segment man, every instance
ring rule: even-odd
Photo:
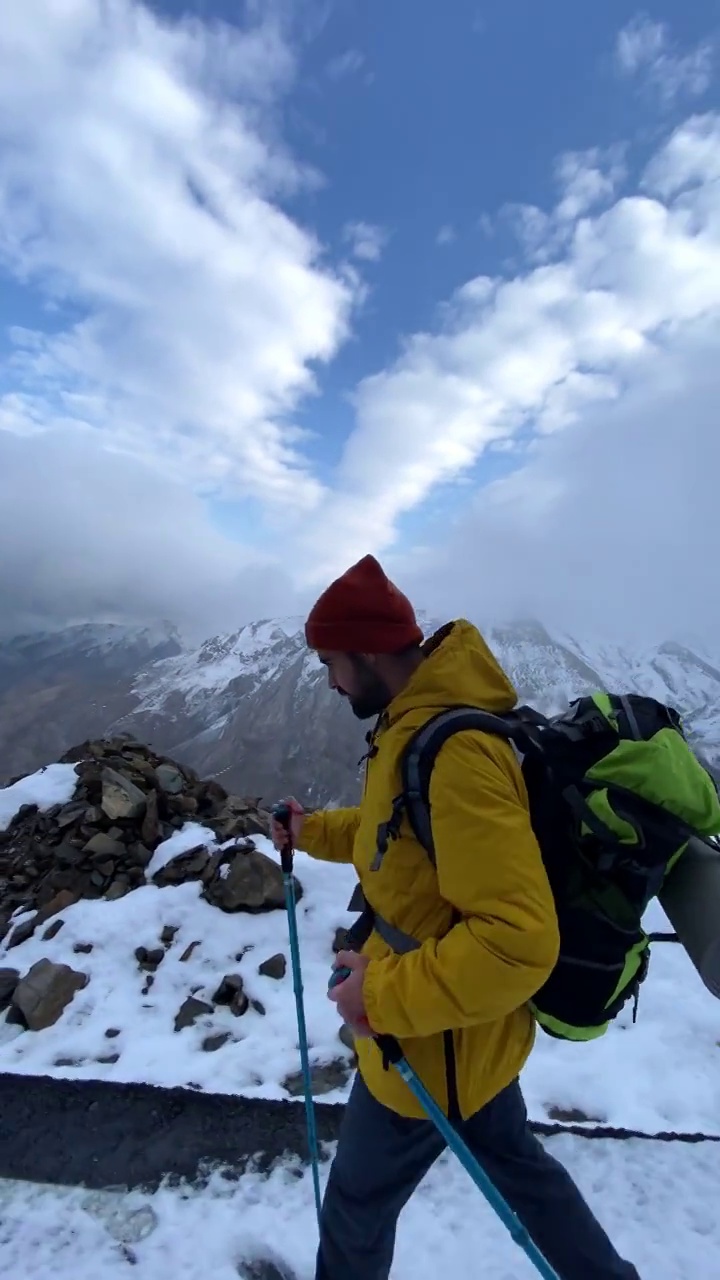
[[[464,620],[450,624],[425,643],[411,604],[369,555],[332,584],[313,607],[306,625],[306,640],[328,670],[329,683],[361,719],[379,717],[370,741],[363,797],[359,807],[307,814],[291,799],[293,842],[314,857],[354,864],[362,887],[378,918],[420,941],[421,947],[398,955],[374,928],[360,953],[341,952],[336,961],[353,973],[329,994],[354,1033],[359,1062],[324,1200],[316,1280],[388,1280],[393,1256],[397,1219],[404,1205],[443,1149],[443,1142],[398,1074],[385,1068],[373,1034],[397,1037],[410,1063],[563,1280],[640,1280],[634,1267],[620,1258],[567,1173],[530,1133],[518,1077],[533,1044],[534,1022],[527,1003],[550,975],[558,957],[559,941],[554,903],[531,824],[522,774],[512,748],[502,739],[475,731],[458,732],[443,745],[433,769],[430,794],[436,869],[405,823],[379,859],[379,828],[388,820],[400,787],[399,756],[412,735],[437,712],[455,704],[503,713],[515,706],[516,692],[476,629]],[[284,832],[276,825],[273,838],[280,847]]]

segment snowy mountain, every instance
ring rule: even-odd
[[[301,618],[251,623],[232,634],[212,637],[197,647],[184,646],[170,626],[145,631],[119,627],[76,627],[50,635],[17,638],[0,645],[0,778],[28,771],[61,754],[73,742],[107,731],[126,731],[250,795],[273,797],[279,790],[290,791],[309,803],[345,802],[356,796],[365,727],[354,720],[346,705],[329,690],[323,670],[305,646]],[[720,770],[720,659],[675,641],[644,651],[550,631],[535,621],[485,628],[485,635],[516,684],[521,699],[547,711],[560,709],[569,699],[597,688],[646,692],[677,707],[697,745],[716,770]],[[439,623],[422,618],[426,634]]]
[[[78,625],[55,631],[18,636],[0,641],[0,778],[28,772],[62,754],[67,747],[92,735],[102,734],[109,723],[127,711],[129,690],[138,671],[158,660],[180,652],[180,639],[172,624],[159,624],[153,627],[133,627],[109,623]]]

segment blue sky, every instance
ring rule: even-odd
[[[300,601],[368,549],[440,608],[546,612],[582,621],[595,606],[616,615],[620,566],[625,611],[660,628],[674,623],[661,598],[668,572],[694,627],[713,627],[716,615],[683,568],[716,534],[704,523],[668,548],[636,501],[646,470],[691,444],[699,472],[667,464],[665,499],[696,514],[698,488],[708,475],[716,435],[695,403],[720,317],[718,23],[717,4],[585,5],[570,0],[431,3],[427,0],[138,1],[28,0],[11,16],[0,56],[0,462],[0,534],[13,549],[1,583],[8,618],[34,620],[92,615],[116,598],[120,614],[169,614],[214,625]],[[614,430],[625,461],[599,503],[590,474]],[[51,572],[44,549],[53,544],[65,568]],[[649,583],[646,564],[662,559],[663,571]],[[466,554],[481,539],[494,555]]]

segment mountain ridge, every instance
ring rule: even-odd
[[[124,731],[251,795],[272,797],[280,792],[297,794],[307,804],[349,803],[357,797],[366,726],[355,720],[345,702],[329,689],[323,668],[305,643],[302,619],[292,617],[254,622],[194,645],[185,643],[169,623],[147,628],[89,624],[0,641],[0,777],[28,772],[55,758],[80,739]],[[598,688],[642,692],[677,707],[696,746],[715,770],[720,770],[720,663],[677,640],[642,648],[552,631],[539,622],[528,620],[483,628],[483,634],[516,686],[519,699],[549,714],[559,711],[573,698]],[[426,635],[441,625],[426,614],[419,617]]]

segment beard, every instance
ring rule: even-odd
[[[355,717],[362,721],[379,715],[389,704],[392,699],[392,695],[385,681],[381,679],[372,667],[362,657],[355,657],[353,662],[358,680],[359,692],[352,696],[345,693]]]

